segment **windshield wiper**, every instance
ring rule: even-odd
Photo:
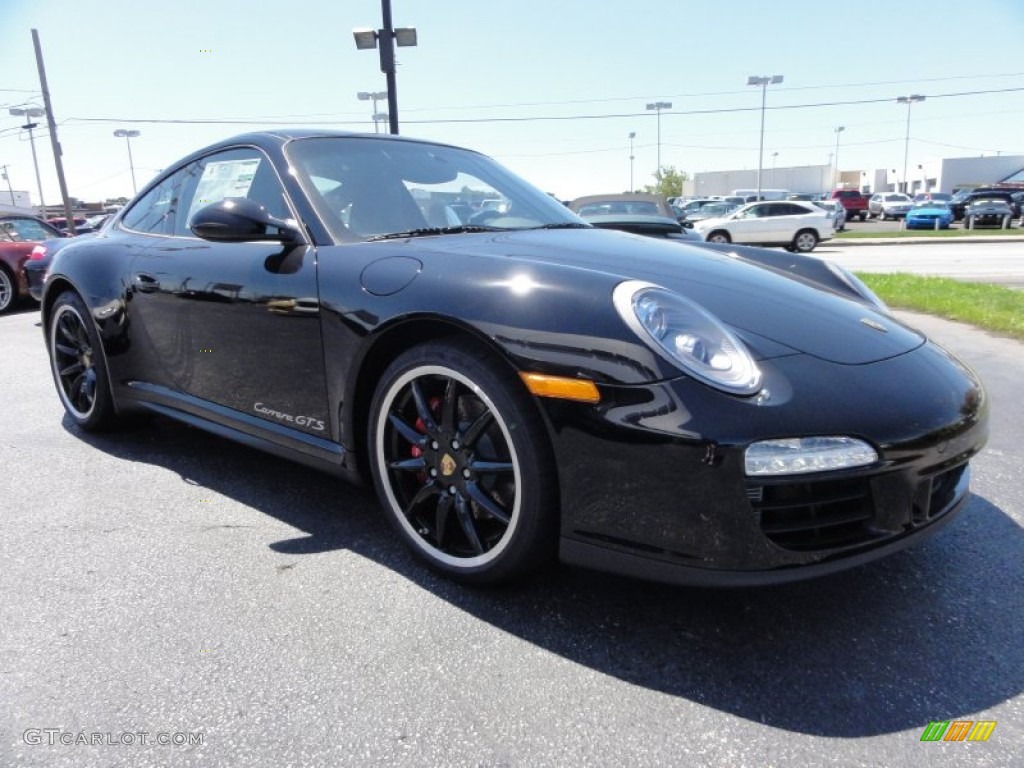
[[[592,225],[578,222],[559,222],[557,223],[553,223],[545,224],[535,228],[536,229],[569,229],[592,228]]]
[[[482,225],[458,225],[460,226],[419,228],[407,231],[382,234],[376,235],[366,238],[366,242],[395,239],[452,234],[507,231],[507,228],[493,227]]]

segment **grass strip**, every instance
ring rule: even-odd
[[[922,276],[903,273],[857,273],[859,277],[890,307],[914,310],[966,323],[1020,340],[1024,340],[1024,291],[1018,291],[999,285],[961,281],[949,278]]]
[[[1024,228],[1014,227],[1009,229],[991,228],[980,228],[972,230],[960,229],[933,230],[927,229],[919,229],[884,232],[866,232],[847,230],[836,234],[833,240],[846,240],[870,238],[886,239],[890,238],[895,239],[912,237],[917,238],[950,238],[998,236],[1016,238],[1024,238]]]

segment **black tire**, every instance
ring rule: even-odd
[[[867,219],[867,214],[863,212],[862,211],[859,215],[859,219],[862,223],[863,222]]]
[[[0,315],[10,310],[17,304],[18,294],[17,280],[13,276],[3,265],[0,265]]]
[[[46,335],[51,369],[59,396],[69,417],[81,428],[90,432],[102,431],[116,425],[119,420],[111,393],[105,358],[98,332],[82,299],[74,292],[68,291],[61,294],[54,303],[50,313]]]
[[[795,235],[790,248],[799,253],[808,253],[814,250],[819,241],[817,234],[812,230],[801,230]]]
[[[727,231],[717,230],[712,232],[707,236],[706,241],[716,243],[731,243],[731,238]]]
[[[878,219],[881,221],[886,221],[887,217],[887,215],[884,209],[878,212]]]
[[[465,342],[432,342],[410,349],[398,357],[382,375],[370,409],[369,451],[373,479],[386,516],[417,557],[435,570],[463,583],[490,584],[513,580],[552,562],[556,553],[558,532],[557,492],[552,452],[538,409],[513,370],[481,348]]]

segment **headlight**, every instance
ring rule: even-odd
[[[696,304],[664,288],[642,281],[628,281],[618,285],[613,292],[614,305],[626,324],[656,351],[671,362],[709,385],[733,394],[750,395],[760,390],[761,373],[752,357],[740,340],[708,312]]]
[[[848,437],[806,437],[768,440],[753,443],[747,449],[745,455],[745,471],[748,476],[776,476],[838,470],[869,465],[879,460],[876,451],[864,441]]]

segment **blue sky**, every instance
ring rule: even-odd
[[[783,74],[785,82],[768,88],[764,167],[777,167],[828,164],[840,124],[839,166],[844,169],[902,167],[907,113],[895,97],[918,92],[929,98],[911,111],[910,159],[1024,153],[1024,63],[1018,54],[1024,35],[1024,2],[1017,0],[829,3],[780,0],[733,0],[729,3],[573,0],[520,0],[509,4],[474,0],[392,0],[395,25],[417,27],[420,46],[399,49],[398,92],[402,133],[466,146],[485,152],[542,188],[564,198],[629,187],[629,132],[635,132],[635,184],[648,183],[656,167],[657,119],[644,105],[661,99],[674,105],[661,116],[661,162],[689,172],[757,168],[761,90],[746,85],[748,75]],[[376,52],[355,50],[352,28],[381,26],[379,0],[296,0],[288,5],[267,0],[144,1],[0,0],[0,164],[7,164],[13,186],[37,194],[27,136],[7,109],[41,101],[30,30],[39,29],[71,194],[87,200],[132,193],[125,142],[111,135],[117,127],[142,131],[131,143],[139,185],[182,155],[218,139],[268,124],[315,125],[373,132],[370,104],[356,100],[356,92],[386,89]],[[39,129],[36,142],[47,202],[57,202],[58,190],[47,132]]]

